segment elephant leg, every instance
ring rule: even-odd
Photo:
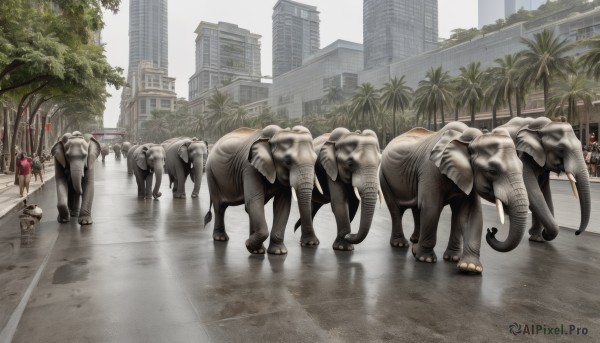
[[[152,193],[152,189],[153,173],[149,172],[147,173],[145,173],[144,178],[145,190],[144,195],[145,193],[145,199],[151,199],[153,198]]]
[[[287,188],[280,193],[276,195],[273,202],[273,224],[270,236],[270,243],[267,252],[270,254],[282,255],[288,252],[287,248],[284,243],[284,238],[285,230],[291,207],[291,188]]]
[[[540,183],[540,188],[544,197],[546,203],[553,219],[554,219],[554,211],[549,179],[549,174],[545,174],[543,178]],[[546,242],[542,236],[542,232],[544,227],[540,219],[537,215],[533,215],[532,222],[532,226],[529,231],[530,236],[529,239],[530,241],[541,242]]]
[[[440,215],[443,207],[439,198],[439,194],[426,194],[421,197],[423,201],[419,204],[420,212],[420,221],[421,225],[419,239],[418,243],[413,244],[412,251],[413,254],[418,261],[432,263],[437,262],[437,258],[434,249],[437,237],[437,227]],[[421,186],[420,189],[424,189]]]
[[[216,241],[228,241],[229,238],[226,232],[225,227],[224,218],[225,212],[228,206],[217,201],[213,201],[214,206],[215,218],[214,226],[213,231],[213,239]]]
[[[94,194],[94,184],[93,169],[88,169],[88,174],[85,179],[83,185],[83,191],[81,208],[79,216],[78,221],[80,225],[89,225],[93,223],[91,212]]]
[[[411,234],[410,241],[413,243],[418,243],[420,234],[420,227],[421,229],[420,222],[420,211],[418,207],[412,207],[411,210],[413,217],[413,222],[414,226],[412,236]]]
[[[70,212],[71,217],[77,217],[80,215],[81,201],[81,197],[83,196],[73,193],[73,197],[71,205]]]
[[[538,233],[530,230],[530,234],[534,238],[530,241],[544,241],[554,239],[559,230],[558,225],[555,220],[553,214],[551,197],[549,197],[550,201],[548,205],[544,192],[550,192],[549,185],[544,188],[544,180],[538,184],[538,180],[528,166],[524,162],[524,170],[523,177],[527,190],[531,212],[539,221],[536,227],[532,227],[532,230],[535,229],[542,228],[539,239],[533,235]],[[544,239],[544,234],[548,235]],[[542,189],[547,187],[547,190]]]
[[[345,236],[351,233],[351,224],[350,215],[351,199],[354,199],[358,204],[358,200],[354,195],[352,187],[345,187],[339,182],[329,179],[328,184],[331,201],[331,208],[336,220],[337,228],[337,236],[332,246],[334,250],[349,251],[354,250],[354,246],[345,240]],[[356,213],[356,208],[354,212]]]
[[[69,195],[68,184],[64,174],[59,174],[60,172],[56,170],[57,200],[58,217],[57,219],[59,223],[69,222],[69,216],[68,197]]]
[[[186,196],[185,188],[185,184],[187,176],[183,169],[184,168],[179,168],[175,167],[175,176],[176,192],[174,193],[174,197],[177,198],[185,198]]]
[[[447,261],[458,262],[462,254],[462,240],[463,240],[459,214],[460,206],[455,202],[450,204],[452,210],[451,225],[451,230],[447,248],[443,255],[443,259]]]
[[[480,273],[484,270],[480,260],[480,253],[482,234],[483,220],[482,216],[481,203],[478,197],[473,193],[462,201],[457,201],[456,209],[459,223],[462,230],[463,240],[463,252],[457,266],[462,271]]]
[[[268,228],[265,217],[264,209],[265,201],[264,187],[262,176],[257,170],[251,168],[247,168],[244,174],[244,201],[246,205],[246,210],[249,216],[251,234],[246,242],[246,246],[249,252],[253,254],[264,254],[266,250],[263,243],[269,236]],[[288,216],[284,216],[280,219],[287,222]]]
[[[392,221],[392,227],[390,241],[390,245],[393,247],[408,247],[409,244],[404,235],[402,224],[402,219],[404,212],[406,208],[402,208],[398,206],[396,202],[392,191],[385,177],[381,171],[380,174],[380,183],[384,197],[385,201],[388,206]]]

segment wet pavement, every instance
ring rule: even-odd
[[[377,209],[370,235],[352,252],[337,252],[331,249],[335,233],[335,221],[327,205],[315,218],[315,228],[322,245],[316,248],[300,248],[300,232],[293,233],[293,223],[299,217],[294,207],[286,230],[287,256],[250,255],[243,245],[248,235],[248,218],[242,206],[230,207],[225,216],[230,242],[213,242],[212,222],[205,228],[202,223],[208,207],[208,189],[204,179],[199,199],[190,198],[192,184],[188,181],[187,199],[172,199],[166,175],[162,184],[162,196],[159,201],[137,199],[134,177],[126,175],[126,161],[107,159],[106,163],[96,162],[96,190],[93,208],[94,225],[80,227],[74,219],[65,225],[57,222],[55,181],[30,196],[30,201],[43,207],[44,217],[34,237],[21,238],[17,215],[13,212],[0,220],[0,341],[12,337],[15,342],[308,342],[322,341],[343,342],[474,342],[507,340],[518,341],[600,341],[600,235],[587,232],[578,237],[565,228],[552,243],[531,243],[524,239],[518,248],[508,253],[494,252],[484,241],[482,249],[483,276],[459,274],[454,264],[442,261],[434,264],[418,263],[406,249],[390,248],[390,219],[386,208]],[[566,227],[578,227],[579,206],[572,196],[568,182],[552,181],[559,223]],[[446,210],[441,217],[436,252],[440,258],[447,243],[450,213]],[[600,184],[593,184],[592,218],[590,228],[597,232]],[[483,206],[485,227],[501,227],[493,206]],[[548,330],[560,326],[568,333],[570,324],[580,329],[580,335],[549,335]],[[412,218],[408,212],[405,219],[406,234],[412,233]],[[514,323],[521,326],[521,334],[514,337],[508,329]],[[537,334],[523,335],[532,326]],[[266,206],[270,223],[271,203]]]

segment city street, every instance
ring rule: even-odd
[[[40,205],[45,213],[34,237],[21,237],[18,218],[14,212],[0,220],[0,318],[3,330],[0,340],[12,337],[14,342],[350,342],[426,342],[565,341],[600,342],[600,227],[600,183],[592,183],[592,218],[587,232],[577,237],[571,229],[579,226],[579,207],[567,181],[552,181],[555,208],[562,231],[551,243],[530,243],[526,236],[516,250],[502,254],[491,249],[483,237],[481,260],[485,269],[482,275],[459,274],[455,264],[441,260],[449,236],[450,212],[446,208],[440,220],[436,250],[439,262],[434,264],[418,263],[407,249],[391,248],[389,242],[391,220],[385,206],[377,208],[369,237],[351,253],[332,250],[336,224],[329,206],[323,207],[315,219],[315,229],[321,243],[316,249],[299,247],[300,231],[292,231],[299,214],[294,206],[287,226],[285,242],[290,252],[285,256],[250,255],[244,245],[248,235],[248,218],[242,206],[230,207],[225,214],[229,242],[212,241],[213,221],[204,228],[203,219],[209,204],[208,188],[204,179],[199,199],[189,197],[193,186],[188,179],[187,199],[172,199],[166,174],[162,183],[162,196],[158,201],[138,199],[135,178],[126,174],[126,160],[115,160],[111,153],[104,164],[97,160],[93,215],[94,225],[80,227],[74,217],[68,224],[57,223],[55,180],[29,197],[29,202]],[[502,240],[510,223],[500,224],[493,204],[484,205],[484,227],[499,227]],[[560,333],[579,328],[578,336],[548,334],[542,330],[560,328]],[[408,211],[404,219],[407,237],[412,233],[412,217]],[[509,328],[518,324],[522,332],[514,337]],[[271,203],[265,206],[271,224]],[[534,333],[522,334],[533,326]],[[359,218],[352,225],[356,232]]]

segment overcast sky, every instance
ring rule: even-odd
[[[169,75],[176,78],[176,91],[179,97],[188,97],[188,80],[195,71],[195,29],[201,21],[216,22],[221,21],[232,23],[261,35],[261,53],[262,75],[272,75],[271,53],[272,43],[272,9],[277,0],[169,0],[168,8],[169,48]],[[320,28],[321,48],[339,39],[362,43],[362,0],[296,0],[303,3],[316,6],[320,14]],[[128,65],[128,24],[129,0],[122,0],[119,12],[115,15],[106,12],[104,18],[106,25],[102,35],[108,61],[112,65],[126,69]],[[453,28],[468,28],[477,26],[477,0],[438,0],[439,10],[439,36],[447,38]],[[112,97],[108,100],[104,117],[104,126],[109,127],[116,127],[119,114],[120,90],[111,89]]]

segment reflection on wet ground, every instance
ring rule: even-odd
[[[198,199],[172,199],[165,175],[161,200],[137,200],[135,180],[126,174],[126,160],[107,159],[104,165],[98,162],[92,226],[79,227],[74,219],[65,225],[56,223],[56,197],[53,183],[30,198],[44,209],[44,217],[31,239],[24,244],[16,215],[0,219],[0,322],[4,327],[48,252],[52,252],[16,329],[14,342],[55,342],[78,341],[103,342],[227,342],[404,341],[408,342],[497,341],[510,339],[509,324],[587,327],[588,335],[575,337],[583,341],[598,341],[600,337],[600,299],[597,286],[600,282],[600,236],[589,233],[576,237],[571,230],[563,230],[554,242],[545,244],[531,243],[525,239],[517,249],[509,253],[494,252],[484,241],[482,249],[483,276],[471,276],[458,273],[455,264],[441,261],[435,264],[417,263],[407,249],[391,248],[389,244],[390,220],[386,209],[377,209],[372,230],[366,240],[352,252],[338,252],[330,248],[336,233],[334,219],[328,207],[322,208],[315,220],[315,228],[321,242],[318,248],[299,247],[300,232],[293,233],[293,224],[298,217],[297,209],[293,208],[286,234],[287,256],[249,255],[244,246],[248,233],[248,218],[242,206],[228,208],[226,221],[230,242],[213,242],[212,223],[203,228],[203,217],[208,208],[208,194],[205,179]],[[439,258],[445,249],[449,231],[449,211],[442,214],[436,250]],[[542,342],[573,340],[572,336],[550,337],[539,334],[516,338]],[[500,227],[493,207],[484,206],[485,227]],[[412,229],[412,218],[409,213],[405,217],[405,228]],[[267,204],[268,223],[272,218],[272,209]]]

